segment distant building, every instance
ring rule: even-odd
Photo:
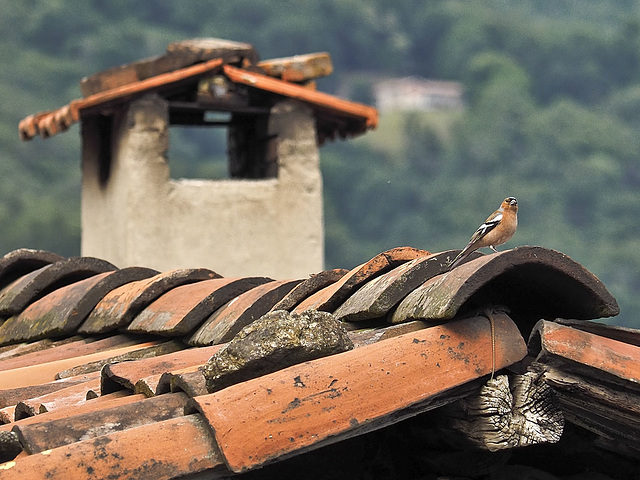
[[[421,77],[410,76],[410,77],[387,79],[375,82],[372,86],[372,93],[377,107],[381,112],[397,110],[408,111],[422,111],[459,110],[464,108],[462,85],[458,82],[429,80]]]

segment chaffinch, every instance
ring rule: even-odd
[[[516,198],[512,197],[507,197],[503,201],[500,207],[490,215],[480,227],[475,232],[467,245],[452,262],[449,268],[451,269],[455,267],[465,258],[474,251],[480,248],[488,247],[497,252],[495,246],[503,244],[509,240],[514,234],[517,228],[517,213],[518,207]]]

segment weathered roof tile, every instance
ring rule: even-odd
[[[245,326],[254,321],[266,313],[302,280],[285,280],[266,283],[258,286],[236,297],[211,315],[189,340],[190,345],[201,346],[212,345],[218,343],[228,342]]]
[[[156,480],[164,480],[217,468],[224,468],[206,423],[197,415],[188,415],[153,423],[66,445],[53,449],[45,454],[29,455],[2,465],[2,480],[33,478],[34,471],[41,478],[53,480],[62,480],[88,478],[103,480],[118,478],[152,478]]]
[[[29,382],[26,383],[34,383],[33,385],[13,386],[2,383],[3,387],[0,391],[0,407],[15,406],[21,401],[46,395],[83,382],[90,379],[91,375],[86,375],[69,378],[39,383]]]
[[[281,300],[272,307],[271,311],[280,310],[285,310],[290,311],[302,301],[319,290],[324,288],[338,281],[350,271],[343,269],[333,269],[331,270],[326,270],[314,275],[298,284]]]
[[[111,291],[101,300],[78,330],[78,332],[87,334],[94,333],[103,333],[127,326],[139,312],[167,291],[178,286],[199,281],[221,277],[216,273],[207,269],[178,269],[169,272],[161,273],[146,279],[124,285]]]
[[[163,335],[183,336],[189,333],[204,322],[213,312],[235,297],[256,286],[273,280],[265,277],[249,277],[247,278],[217,278],[186,285],[179,286],[165,293],[139,313],[126,329],[131,332],[138,332],[155,333]]]
[[[36,386],[44,382],[50,382],[62,371],[78,366],[119,356],[129,352],[143,349],[159,344],[158,340],[142,342],[122,347],[112,348],[88,354],[83,356],[54,360],[46,363],[27,366],[0,372],[0,384],[4,390],[0,390],[0,396],[7,389],[32,386]]]
[[[12,251],[0,258],[0,288],[3,288],[10,283],[22,276],[26,274],[50,264],[64,259],[64,257],[48,251],[28,249],[23,248]]]
[[[93,398],[82,404],[71,407],[57,409],[51,412],[47,412],[34,416],[19,419],[8,424],[4,425],[0,425],[0,431],[8,431],[17,425],[29,425],[37,423],[63,419],[88,412],[92,412],[104,409],[118,407],[143,400],[145,397],[142,395],[132,395],[128,390],[122,390],[107,395],[103,395],[96,398]]]
[[[5,359],[0,359],[0,371],[46,363],[53,361],[78,357],[99,351],[106,350],[117,347],[123,347],[136,344],[140,342],[140,337],[132,335],[121,334],[101,339],[91,338],[89,337],[76,340],[70,343],[66,343],[49,348],[28,353]]]
[[[489,305],[506,306],[514,311],[527,312],[534,317],[596,318],[612,316],[620,313],[617,303],[598,278],[564,254],[544,248],[524,246],[471,260],[444,274],[432,278],[411,292],[400,304],[393,315],[392,322],[400,322],[410,319],[451,319],[461,311],[471,311]]]
[[[173,372],[164,374],[161,378],[158,384],[158,391],[164,393],[169,392],[176,392],[181,391],[185,392],[191,397],[208,394],[206,380],[203,374],[202,365],[196,365]]]
[[[69,369],[58,372],[56,377],[63,378],[101,370],[104,366],[109,364],[156,357],[177,351],[186,347],[182,342],[176,340],[164,341],[154,340],[145,344],[140,344],[135,348],[127,349],[121,353],[78,365]]]
[[[9,316],[21,312],[26,306],[55,289],[100,273],[118,269],[113,265],[101,259],[89,257],[74,257],[43,266],[15,280],[0,291],[0,315]]]
[[[38,397],[22,400],[16,405],[15,418],[19,419],[48,412],[54,411],[60,408],[74,407],[87,400],[87,392],[99,389],[100,381],[100,375],[98,371],[84,376],[84,381]]]
[[[357,321],[383,317],[410,292],[430,278],[443,273],[447,271],[454,251],[449,251],[425,256],[407,262],[372,280],[359,289],[344,302],[334,313],[337,318],[346,321]]]
[[[404,263],[429,254],[429,252],[409,247],[398,247],[379,254],[364,264],[356,267],[338,281],[324,288],[300,303],[293,311],[300,312],[309,309],[313,309],[332,312],[357,288],[366,282]]]
[[[220,346],[210,346],[212,347],[192,348],[178,351],[168,354],[141,360],[134,362],[124,362],[107,365],[102,371],[102,393],[105,394],[125,388],[130,390],[134,390],[135,384],[140,380],[152,376],[157,375],[195,365],[202,365],[216,352],[220,349]]]
[[[538,357],[556,357],[566,361],[600,370],[621,380],[640,385],[640,347],[573,328],[549,321],[542,320],[536,325],[531,337],[535,340]],[[530,345],[534,342],[530,338]]]
[[[28,425],[18,424],[13,430],[18,436],[25,450],[30,454],[37,453],[91,438],[95,438],[114,432],[169,419],[183,415],[184,410],[188,397],[182,393],[177,393],[141,400],[137,402],[89,412],[67,418],[56,419]]]
[[[73,333],[105,295],[110,291],[126,283],[147,278],[159,272],[153,270],[137,267],[130,267],[125,269],[101,273],[57,289],[34,302],[19,314],[7,320],[0,330],[1,341],[7,343],[14,343],[27,340],[34,340],[49,337],[54,338]]]

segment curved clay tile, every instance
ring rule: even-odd
[[[140,311],[163,294],[171,289],[181,285],[220,277],[220,275],[206,268],[198,269],[179,269],[162,273],[146,279],[126,284],[109,292],[96,306],[77,331],[86,334],[108,332],[128,325]]]
[[[234,298],[214,312],[189,339],[188,344],[196,346],[206,346],[229,341],[243,328],[259,318],[266,313],[302,280],[283,280],[269,282],[255,287]]]
[[[310,309],[332,312],[356,289],[368,281],[408,261],[431,254],[430,252],[410,247],[398,247],[381,253],[377,255],[367,262],[354,268],[338,281],[315,293],[299,304],[293,311],[300,312]]]
[[[57,289],[31,304],[19,314],[7,320],[0,328],[0,344],[34,340],[44,338],[50,338],[73,335],[78,327],[107,293],[123,284],[147,278],[157,273],[157,271],[141,267],[129,267],[123,269],[96,274],[88,278]]]
[[[598,278],[581,265],[562,253],[541,247],[524,246],[494,254],[486,255],[470,261],[450,271],[429,280],[409,294],[399,305],[392,317],[392,322],[397,323],[412,319],[450,319],[459,314],[490,306],[501,306],[535,317],[589,319],[614,316],[620,312],[617,302]]]
[[[232,299],[254,287],[272,280],[266,277],[248,277],[246,278],[217,278],[179,286],[165,293],[139,313],[127,328],[128,332],[151,333],[163,335],[178,336],[185,335],[197,328],[216,310]]]
[[[311,276],[294,287],[282,300],[272,307],[271,311],[280,310],[285,310],[289,311],[296,307],[301,302],[316,292],[338,281],[349,272],[347,269],[335,269],[331,270],[326,270]]]
[[[17,279],[0,291],[0,315],[10,316],[20,312],[30,304],[55,289],[81,280],[103,272],[118,270],[115,266],[104,260],[91,257],[73,257],[48,264]]]
[[[403,264],[367,283],[348,298],[334,313],[337,319],[345,321],[359,321],[383,317],[399,302],[413,290],[432,277],[446,272],[452,260],[460,250],[451,250],[436,254],[423,256]],[[473,258],[479,256],[479,253],[473,252],[469,257]]]
[[[0,289],[4,287],[18,278],[24,275],[47,265],[64,259],[64,257],[48,251],[23,248],[9,252],[0,259]]]

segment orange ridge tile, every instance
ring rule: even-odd
[[[588,319],[613,316],[619,313],[617,302],[598,278],[581,265],[562,253],[541,247],[522,246],[517,248],[479,257],[469,261],[441,275],[432,278],[414,290],[399,304],[392,317],[392,322],[397,323],[414,319],[451,319],[460,313],[460,308],[484,286],[501,278],[504,286],[486,291],[482,300],[485,305],[503,305],[515,311],[525,311],[530,316],[545,317],[550,315],[567,318]],[[435,297],[439,301],[429,301]]]
[[[301,302],[294,308],[294,312],[300,312],[310,309],[332,312],[356,289],[366,282],[408,261],[431,254],[430,252],[409,247],[398,247],[378,254],[367,262],[353,269],[336,282],[322,289]]]
[[[57,110],[45,112],[27,117],[19,123],[19,132],[21,140],[29,140],[39,133],[44,139],[67,129],[71,124],[78,122],[83,111],[96,107],[122,100],[137,95],[163,88],[210,73],[220,68],[223,63],[223,59],[214,59],[205,62],[152,77],[147,79],[113,88],[109,90],[91,95],[85,98],[72,101],[67,105]]]
[[[178,269],[167,272],[163,272],[149,278],[124,285],[109,292],[96,306],[88,317],[78,329],[79,333],[88,334],[103,333],[127,326],[133,320],[136,315],[152,302],[168,291],[178,286],[214,278],[220,278],[220,275],[208,269],[199,268],[197,269]]]
[[[223,72],[234,82],[303,101],[314,106],[321,107],[330,111],[349,115],[362,121],[366,129],[376,128],[378,123],[378,111],[373,107],[355,102],[344,100],[328,94],[313,90],[291,83],[228,65],[223,65]]]

